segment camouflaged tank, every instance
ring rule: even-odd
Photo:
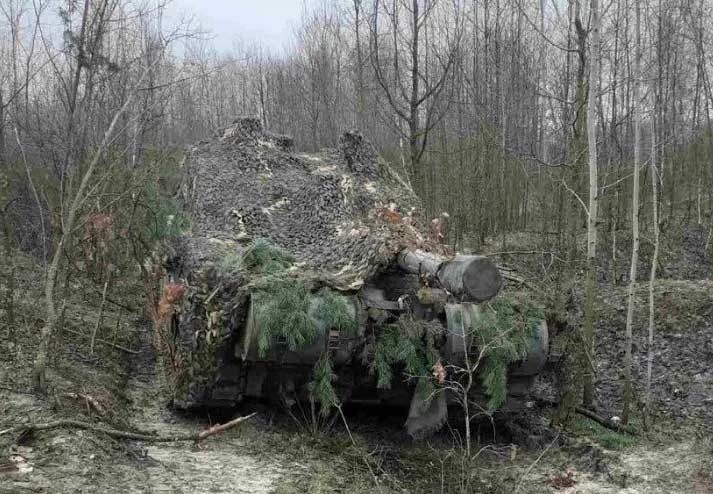
[[[530,383],[547,361],[548,330],[540,311],[502,292],[503,278],[494,263],[481,256],[453,254],[443,243],[443,216],[435,220],[424,218],[420,202],[405,179],[382,160],[359,132],[343,133],[338,148],[311,154],[294,152],[292,138],[266,133],[257,118],[242,118],[189,150],[183,173],[181,193],[192,227],[175,241],[164,261],[165,273],[156,334],[160,356],[176,408],[233,407],[248,398],[268,399],[288,407],[312,403],[326,413],[339,402],[403,405],[408,432],[416,437],[435,431],[446,422],[448,406],[463,399],[464,368],[475,370],[469,396],[490,409],[513,406],[526,400]]]

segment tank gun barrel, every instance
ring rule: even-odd
[[[404,249],[398,256],[398,264],[401,269],[410,274],[425,275],[434,278],[442,288],[465,300],[479,303],[490,299],[497,295],[502,288],[503,280],[500,272],[496,265],[487,257],[478,255],[457,255],[451,258],[447,258],[436,254],[419,250]]]

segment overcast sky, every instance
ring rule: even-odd
[[[172,6],[173,13],[193,14],[196,21],[204,29],[212,32],[215,36],[214,43],[216,48],[221,51],[230,50],[237,39],[251,44],[256,42],[272,50],[280,50],[290,38],[294,26],[301,15],[303,0],[175,0]]]

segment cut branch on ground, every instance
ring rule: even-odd
[[[64,419],[43,423],[39,423],[16,426],[0,431],[0,436],[14,434],[25,437],[36,432],[46,431],[59,428],[78,429],[86,430],[104,434],[114,438],[151,442],[169,442],[192,441],[198,442],[212,436],[223,432],[235,427],[253,417],[257,413],[253,413],[246,416],[239,417],[223,424],[218,424],[198,432],[168,435],[155,435],[143,432],[131,432],[82,421],[70,419]]]

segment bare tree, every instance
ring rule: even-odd
[[[660,245],[660,237],[658,205],[658,188],[659,177],[656,162],[656,140],[655,119],[651,117],[651,157],[650,170],[652,190],[651,202],[652,208],[652,216],[654,239],[654,251],[652,256],[649,283],[649,313],[647,347],[647,365],[645,399],[644,402],[645,419],[651,412],[651,389],[653,368],[654,348],[655,316],[655,305],[654,298],[656,277]]]
[[[448,98],[443,102],[441,97],[448,86],[446,82],[451,71],[460,45],[461,23],[456,11],[450,11],[445,3],[434,0],[413,0],[409,3],[398,1],[374,0],[371,27],[371,59],[376,79],[399,123],[396,130],[408,142],[409,162],[416,187],[423,188],[425,175],[422,165],[422,159],[427,145],[429,133],[443,117],[447,109]],[[450,26],[440,26],[441,45],[433,43],[430,47],[424,38],[428,28],[435,28],[434,23],[438,6],[442,6],[444,11],[453,13],[448,16]],[[382,15],[386,17],[386,22],[380,21]]]
[[[94,148],[87,165],[82,171],[80,177],[69,177],[77,168],[73,162],[85,152],[84,147],[89,142],[90,114],[87,110],[96,104],[91,101],[93,87],[103,76],[132,71],[132,64],[116,69],[104,53],[105,39],[108,35],[107,27],[117,5],[116,0],[104,0],[101,4],[93,3],[86,1],[82,13],[79,34],[70,36],[70,50],[76,58],[70,79],[63,79],[67,101],[67,125],[73,129],[67,137],[69,142],[62,159],[60,170],[60,181],[65,184],[60,217],[61,230],[48,267],[44,285],[45,319],[40,334],[38,349],[33,371],[33,382],[36,389],[43,392],[46,388],[46,371],[50,341],[56,329],[58,318],[56,307],[55,289],[63,260],[73,235],[83,206],[94,189],[92,182],[100,169],[106,153],[114,141],[122,117],[126,114],[137,94],[142,89],[159,58],[149,64],[141,64],[133,80],[125,86],[123,99],[111,116],[101,139]],[[66,23],[73,12],[66,12]],[[72,182],[78,183],[76,189],[71,188]],[[130,126],[124,125],[122,130],[126,131]]]
[[[364,62],[361,31],[363,19],[363,9],[362,0],[353,0],[355,38],[356,64],[356,87],[355,108],[357,128],[364,129],[364,117],[366,101],[365,88]]]
[[[632,396],[632,337],[633,315],[635,308],[635,294],[639,248],[639,169],[641,165],[641,99],[640,95],[641,75],[641,55],[640,2],[635,1],[635,51],[633,72],[634,142],[633,178],[632,207],[632,248],[630,272],[628,291],[628,301],[625,336],[624,379],[624,388],[622,421],[625,426],[629,422]]]
[[[594,330],[596,315],[595,300],[597,287],[596,266],[597,231],[599,190],[598,177],[597,144],[597,105],[600,56],[600,28],[599,5],[598,0],[591,0],[590,6],[591,26],[587,108],[587,127],[589,166],[589,203],[587,213],[587,264],[584,315],[584,344],[588,370],[585,374],[583,390],[583,402],[585,406],[591,406],[594,399],[594,379],[596,370],[595,357],[595,334]]]

